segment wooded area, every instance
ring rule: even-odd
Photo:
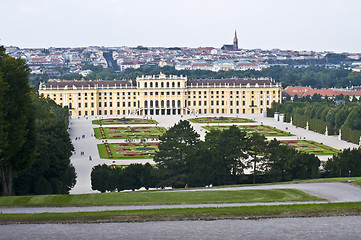
[[[52,100],[45,99],[39,96],[29,84],[29,69],[24,60],[10,57],[5,53],[5,49],[0,45],[0,178],[1,183],[0,190],[2,195],[7,196],[17,194],[35,194],[68,193],[75,183],[76,174],[69,160],[73,148],[67,131],[68,125],[68,111],[55,104]]]

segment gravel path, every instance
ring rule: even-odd
[[[110,223],[88,224],[22,224],[0,225],[0,239],[76,239],[83,240],[100,239],[104,240],[111,239],[135,239],[139,240],[148,239],[239,239],[255,239],[259,240],[286,239],[322,239],[333,240],[346,239],[351,240],[356,239],[360,239],[361,233],[361,216],[346,216],[342,217],[293,218],[283,218],[252,220],[228,220],[206,221],[179,221],[157,222],[127,223]]]

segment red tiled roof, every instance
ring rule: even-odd
[[[340,94],[351,96],[355,95],[357,96],[361,96],[361,91],[352,91],[336,89],[312,89],[306,92],[305,92],[303,96],[311,96],[311,97],[315,94],[319,94],[324,97],[327,96],[333,96],[342,95]]]
[[[291,87],[289,86],[287,87],[282,91],[292,97],[294,97],[296,95],[300,97],[306,92],[310,90],[312,90],[312,88],[310,87]]]

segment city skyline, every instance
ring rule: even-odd
[[[209,1],[202,0],[194,1],[185,0],[181,2],[160,0],[150,1],[105,0],[100,3],[94,0],[88,1],[81,0],[73,1],[54,1],[34,0],[30,2],[22,0],[3,2],[3,12],[0,17],[0,21],[4,23],[0,32],[0,45],[28,48],[105,46],[136,46],[141,45],[149,47],[211,47],[220,48],[225,44],[232,44],[234,31],[237,30],[239,48],[248,49],[282,49],[316,51],[361,52],[361,45],[357,42],[361,38],[361,34],[357,29],[357,24],[361,17],[361,2],[354,0],[328,0],[310,1],[262,0],[256,1],[246,0],[242,1],[226,0],[221,2],[213,0]]]

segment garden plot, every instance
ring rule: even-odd
[[[301,152],[318,155],[331,155],[339,153],[340,151],[331,147],[324,145],[321,143],[316,142],[308,140],[282,140],[280,142],[289,146]]]
[[[277,128],[265,125],[236,125],[239,129],[245,131],[249,134],[253,133],[255,132],[268,137],[279,137],[290,136],[294,136],[294,135],[288,132],[277,129]],[[230,126],[225,126],[219,125],[217,126],[201,126],[205,129],[209,131],[214,130],[222,130],[220,131],[226,130],[230,128]]]
[[[95,128],[94,131],[96,138],[107,139],[136,139],[153,138],[157,138],[162,135],[167,131],[164,127],[159,127],[155,126],[157,127],[105,127]]]
[[[102,125],[128,124],[128,125],[135,124],[158,124],[158,122],[154,120],[150,119],[136,118],[111,118],[107,119],[103,119],[93,120],[92,122],[93,124]]]
[[[100,158],[111,159],[152,159],[155,154],[156,151],[158,151],[158,143],[106,143],[104,144],[99,144],[97,145],[98,147]]]
[[[191,122],[196,123],[252,123],[256,121],[244,118],[228,117],[203,117],[199,118],[187,119]]]

